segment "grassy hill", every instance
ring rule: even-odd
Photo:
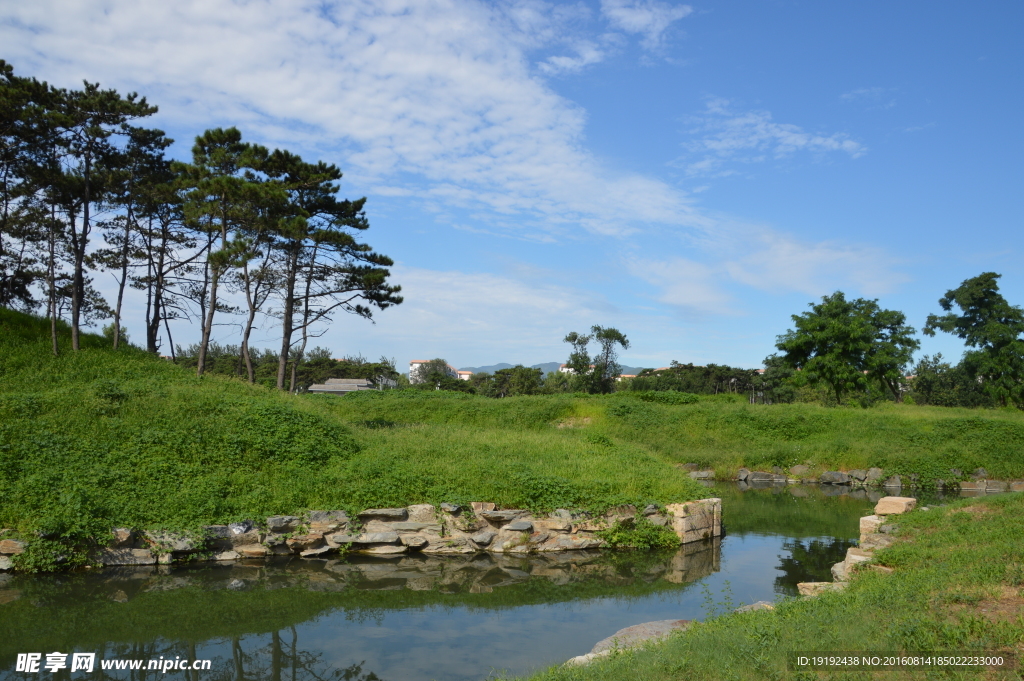
[[[100,337],[85,336],[82,351],[71,353],[65,328],[60,357],[50,353],[47,321],[0,309],[0,490],[0,526],[67,536],[102,535],[112,526],[188,529],[201,525],[318,508],[343,508],[351,511],[426,502],[489,500],[506,507],[527,507],[537,511],[568,507],[598,510],[618,503],[668,502],[702,497],[706,491],[641,444],[595,440],[580,430],[557,427],[577,409],[574,398],[492,400],[467,396],[416,392],[354,397],[292,396],[230,378],[211,376],[199,378],[187,370],[133,348],[111,351]]]
[[[818,470],[884,467],[888,473],[919,474],[923,480],[950,479],[950,467],[968,472],[982,465],[996,479],[1024,478],[1024,414],[1017,411],[952,409],[896,405],[868,409],[789,405],[748,405],[738,396],[707,397],[688,404],[663,403],[625,392],[609,396],[557,395],[501,399],[432,391],[365,392],[346,396],[288,395],[227,377],[203,377],[131,347],[112,352],[100,337],[85,336],[82,352],[51,355],[46,321],[0,309],[0,526],[70,535],[103,535],[110,526],[185,528],[316,508],[361,508],[491,499],[504,507],[601,509],[619,503],[673,502],[707,495],[673,464],[693,461],[727,476],[741,466],[760,468],[808,463]]]

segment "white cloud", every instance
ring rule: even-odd
[[[643,36],[641,43],[644,48],[650,50],[660,46],[664,32],[673,23],[693,13],[692,7],[685,5],[675,5],[657,0],[601,0],[601,11],[612,26],[631,34],[638,34]]]
[[[736,112],[731,109],[729,100],[714,98],[708,101],[704,114],[690,119],[694,126],[691,131],[697,138],[686,145],[693,155],[704,155],[700,160],[692,161],[685,159],[675,162],[683,165],[691,176],[706,175],[719,176],[733,172],[724,168],[729,162],[756,163],[772,158],[779,159],[800,152],[819,154],[841,152],[856,158],[866,153],[866,148],[843,133],[822,134],[808,132],[796,125],[774,122],[771,113],[767,111]]]
[[[733,298],[721,289],[722,280],[726,275],[721,268],[707,265],[684,258],[679,257],[666,260],[634,259],[628,262],[629,272],[659,289],[658,300],[672,307],[692,313],[716,315],[729,314],[737,314]]]
[[[842,288],[852,288],[860,294],[874,296],[890,292],[908,278],[898,272],[899,261],[881,249],[873,246],[843,244],[832,242],[807,243],[773,232],[764,231],[752,236],[747,254],[726,263],[725,268],[735,281],[767,291],[795,291],[818,297]]]
[[[599,61],[604,56],[597,42],[576,39],[572,26],[587,15],[585,7],[525,1],[490,6],[474,0],[353,0],[346,2],[266,0],[247,3],[214,3],[201,1],[107,0],[100,11],[94,4],[41,0],[31,3],[8,3],[0,11],[0,42],[19,72],[74,86],[84,78],[123,90],[137,90],[162,107],[159,122],[184,139],[215,125],[238,125],[247,138],[339,162],[350,181],[395,186],[400,175],[418,196],[450,195],[455,187],[462,205],[513,214],[544,229],[624,234],[654,222],[685,226],[693,212],[685,195],[658,179],[613,170],[595,159],[584,145],[585,111],[553,92],[532,68],[528,50],[569,39],[572,56],[550,57],[538,67],[551,73],[571,71]],[[609,6],[615,23],[653,40],[681,10],[652,5]]]
[[[869,109],[888,109],[896,106],[896,99],[889,96],[897,88],[886,88],[875,86],[876,87],[859,88],[845,93],[839,96],[845,101],[851,102],[860,101],[870,104]]]

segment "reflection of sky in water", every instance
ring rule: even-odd
[[[482,680],[493,670],[506,670],[517,675],[558,663],[589,651],[595,643],[622,628],[645,622],[668,619],[703,619],[707,591],[720,604],[728,594],[735,605],[776,598],[775,581],[782,573],[776,569],[787,537],[752,535],[726,537],[722,543],[721,570],[704,578],[698,586],[628,599],[608,598],[510,608],[497,611],[440,606],[383,612],[377,619],[349,620],[344,610],[333,611],[296,627],[300,649],[320,653],[323,666],[345,668],[364,661],[363,672],[372,672],[385,681]],[[246,652],[269,645],[269,635],[243,639]],[[230,659],[230,646],[214,644],[203,649],[217,649],[216,653]],[[289,632],[281,632],[286,641],[291,641]]]

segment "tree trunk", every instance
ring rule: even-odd
[[[206,358],[216,307],[221,265],[215,265],[212,270],[209,307],[204,325],[197,366],[197,376],[204,374]],[[228,233],[226,209],[224,205],[225,197],[222,196],[221,249],[227,249]]]
[[[74,254],[74,270],[72,288],[72,347],[74,351],[80,351],[80,318],[84,292],[84,260],[90,225],[90,198],[91,160],[88,152],[85,157],[83,208],[83,220],[80,238],[73,238]],[[74,221],[71,226],[73,236],[75,232]]]
[[[293,253],[289,254],[288,265],[286,269],[286,282],[283,311],[282,340],[277,379],[277,388],[283,391],[287,365],[291,344],[291,337],[293,330],[295,298],[294,293],[297,276],[297,270],[300,245],[297,244]]]
[[[130,205],[125,220],[125,228],[123,237],[124,241],[121,254],[121,277],[119,283],[118,293],[114,316],[114,328],[113,349],[117,350],[119,345],[121,312],[123,301],[123,296],[127,278],[128,266],[129,241],[131,229],[132,211]]]

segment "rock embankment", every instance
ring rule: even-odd
[[[497,509],[494,503],[476,501],[466,508],[451,504],[421,504],[398,508],[365,509],[352,519],[342,510],[313,510],[301,516],[282,515],[267,517],[263,523],[248,521],[203,527],[199,533],[182,533],[139,531],[129,528],[114,528],[105,546],[98,547],[91,556],[93,563],[110,566],[164,564],[189,560],[231,561],[281,555],[297,555],[304,558],[324,557],[345,551],[384,556],[418,553],[430,555],[460,555],[480,552],[515,554],[558,552],[607,547],[607,543],[596,533],[619,524],[628,526],[643,517],[653,524],[670,528],[683,544],[721,536],[721,500],[707,499],[668,505],[663,509],[651,504],[640,512],[632,505],[619,506],[598,517],[561,508],[541,518],[523,509]],[[24,541],[9,539],[0,542],[0,571],[13,569],[11,556],[27,549]]]
[[[884,566],[871,564],[875,550],[891,546],[894,542],[891,532],[894,526],[886,521],[888,517],[909,512],[916,507],[917,500],[913,498],[891,496],[880,499],[875,506],[874,515],[860,518],[860,537],[859,546],[848,548],[846,558],[832,567],[833,582],[810,582],[797,584],[800,595],[815,595],[824,591],[835,590],[842,590],[856,570],[865,568],[884,573],[891,573],[892,569]]]

